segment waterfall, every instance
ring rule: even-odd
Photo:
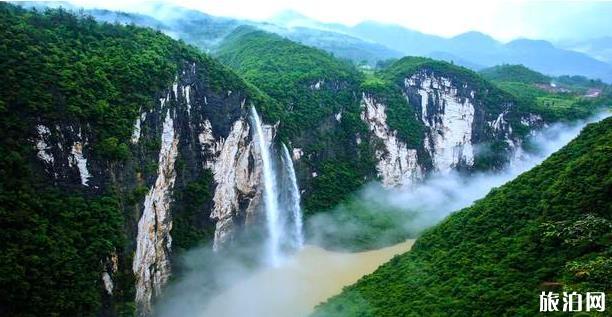
[[[270,153],[270,145],[266,140],[260,119],[255,107],[251,108],[254,132],[259,148],[261,156],[263,171],[263,177],[264,193],[263,191],[268,236],[268,253],[270,264],[276,266],[280,263],[281,255],[281,250],[280,246],[283,233],[283,229],[279,211],[278,196],[276,181],[276,176],[272,164],[272,159]]]
[[[299,188],[297,182],[292,160],[288,150],[284,143],[282,144],[283,152],[283,157],[285,172],[289,179],[291,185],[289,189],[290,195],[289,207],[291,211],[292,220],[291,224],[292,230],[293,248],[298,249],[303,246],[303,232],[302,213],[300,205],[300,200],[301,200]]]

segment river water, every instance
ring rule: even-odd
[[[307,316],[315,306],[330,297],[341,292],[343,287],[354,283],[361,277],[372,272],[382,264],[388,261],[395,255],[406,252],[412,247],[414,240],[407,241],[393,246],[367,252],[349,253],[329,251],[312,245],[307,245],[294,256],[288,259],[278,267],[267,268],[255,273],[248,278],[231,287],[212,299],[201,316],[245,317],[294,317]]]

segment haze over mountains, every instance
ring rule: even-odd
[[[402,26],[371,21],[365,21],[353,26],[334,23],[325,23],[312,19],[294,11],[284,11],[265,21],[254,21],[212,16],[203,12],[158,2],[152,2],[138,9],[142,14],[130,13],[126,14],[113,11],[94,9],[84,11],[100,20],[110,22],[130,23],[156,28],[174,37],[196,45],[208,51],[213,50],[224,37],[240,25],[251,25],[267,31],[276,33],[295,41],[331,52],[336,56],[359,63],[365,62],[372,66],[379,61],[407,56],[425,56],[452,62],[456,64],[476,70],[501,64],[522,64],[532,69],[552,76],[569,75],[580,75],[612,83],[612,40],[606,37],[591,40],[573,41],[565,41],[556,46],[545,40],[517,39],[503,43],[486,34],[475,31],[468,32],[449,38],[422,33]],[[43,6],[62,6],[76,9],[77,7],[65,2],[41,3],[33,2],[28,5]]]

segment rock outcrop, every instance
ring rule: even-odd
[[[135,298],[139,315],[151,314],[153,300],[161,294],[170,277],[173,258],[173,221],[180,216],[180,201],[176,201],[176,193],[182,191],[207,171],[214,175],[208,186],[211,192],[210,201],[205,202],[197,216],[201,231],[215,231],[209,238],[215,249],[222,248],[234,239],[237,228],[255,220],[262,191],[260,187],[261,165],[257,151],[253,145],[251,126],[249,119],[250,95],[246,90],[218,91],[198,76],[198,63],[185,63],[172,84],[158,95],[153,107],[140,109],[138,116],[134,121],[132,133],[128,140],[131,154],[128,160],[120,164],[110,162],[93,151],[98,142],[88,124],[77,122],[41,122],[34,126],[30,140],[34,149],[36,158],[51,181],[56,185],[94,193],[108,186],[116,186],[126,195],[145,187],[147,192],[136,205],[124,207],[137,213],[127,234],[134,246],[116,254],[113,266],[124,265],[121,259],[132,253],[131,269],[135,278]],[[118,287],[115,282],[118,269],[109,269],[106,263],[100,278],[106,296],[112,297]],[[266,137],[270,143],[278,126],[264,125]]]
[[[387,124],[386,105],[379,103],[370,95],[363,94],[361,119],[367,123],[370,131],[374,137],[381,141],[383,145],[383,149],[376,149],[375,154],[377,162],[376,168],[382,183],[385,187],[395,187],[408,185],[423,178],[421,168],[418,163],[417,153],[417,149],[409,149],[406,143],[401,141],[397,136],[397,131],[391,130]]]
[[[445,175],[455,170],[472,170],[478,168],[477,160],[493,151],[483,150],[481,154],[478,149],[497,143],[504,145],[504,153],[496,153],[500,158],[485,167],[502,166],[520,149],[521,137],[514,132],[513,126],[519,124],[533,129],[542,126],[542,118],[536,114],[524,114],[519,112],[511,100],[500,99],[497,104],[492,104],[471,84],[448,75],[441,75],[425,68],[403,77],[402,93],[409,107],[413,108],[424,129],[421,140],[409,140],[421,143],[419,147],[409,148],[406,141],[398,136],[398,132],[389,126],[387,118],[388,105],[380,101],[375,94],[363,93],[361,105],[362,109],[361,118],[368,126],[372,137],[380,144],[375,150],[378,176],[385,187],[395,187],[409,185],[433,173]]]
[[[152,296],[162,293],[161,289],[166,283],[170,274],[169,254],[172,246],[172,240],[170,234],[172,224],[170,211],[171,197],[176,178],[176,173],[174,166],[177,158],[179,137],[174,129],[174,121],[168,108],[163,125],[162,140],[156,181],[149,191],[145,198],[144,207],[138,226],[136,245],[136,252],[133,262],[133,271],[136,277],[136,301],[141,307],[142,311],[147,312],[151,309],[150,305]]]
[[[461,95],[458,88],[454,86],[449,78],[440,77],[422,72],[405,79],[405,89],[412,94],[416,93],[421,98],[416,105],[421,115],[421,120],[426,128],[424,146],[431,158],[434,169],[442,173],[447,173],[459,165],[472,166],[474,162],[474,152],[472,136],[475,108],[473,101],[476,93],[467,86],[461,87],[465,94]]]

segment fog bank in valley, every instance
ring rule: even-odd
[[[476,200],[485,196],[492,188],[500,186],[540,163],[547,157],[575,138],[587,123],[599,121],[610,114],[604,113],[593,117],[587,120],[549,126],[534,134],[528,142],[532,150],[526,151],[519,149],[511,162],[504,170],[493,173],[477,173],[467,176],[454,173],[448,175],[431,177],[422,183],[409,188],[399,189],[383,189],[377,182],[368,185],[355,195],[358,204],[366,207],[372,219],[380,215],[374,213],[403,212],[410,216],[397,226],[406,232],[409,237],[413,237],[426,228],[434,225],[454,211],[459,210],[472,204]],[[224,296],[224,290],[239,288],[241,294],[259,294],[255,302],[247,297],[232,302],[232,311],[239,311],[244,307],[246,316],[255,311],[270,311],[266,306],[258,310],[256,305],[270,305],[276,301],[279,303],[294,300],[283,295],[284,294],[300,294],[301,283],[283,283],[283,294],[269,293],[265,294],[266,300],[261,300],[260,285],[247,281],[263,274],[268,274],[270,269],[258,267],[259,261],[254,257],[253,246],[236,246],[228,252],[213,253],[208,246],[195,249],[188,252],[180,257],[180,271],[176,272],[174,281],[165,291],[155,310],[157,316],[206,316],[210,299],[218,303],[214,296]],[[350,222],[345,218],[338,218],[331,215],[350,211],[352,204],[346,204],[333,212],[315,214],[308,221],[309,234],[307,244],[325,245],[326,234],[333,233],[349,237],[369,229],[363,226],[377,226],[363,221]],[[286,259],[280,270],[303,273],[308,268],[300,268],[301,262],[309,263],[313,261],[295,261],[306,256],[300,253],[294,258]],[[379,240],[377,245],[384,246],[390,244],[389,237],[383,233],[370,238]],[[351,263],[345,263],[346,267],[350,269]],[[313,250],[307,245],[306,250]]]

